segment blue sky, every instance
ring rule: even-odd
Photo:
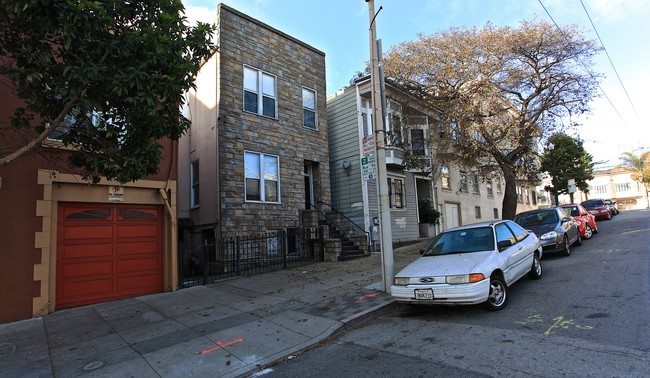
[[[650,0],[538,0],[375,0],[375,10],[383,8],[376,18],[378,36],[382,41],[384,52],[399,42],[417,39],[418,33],[430,34],[456,26],[481,26],[490,21],[498,26],[517,25],[522,20],[536,18],[551,21],[544,7],[558,24],[578,24],[589,38],[598,39],[584,8],[588,12],[613,64],[604,52],[597,58],[594,70],[607,76],[600,86],[606,95],[592,103],[593,112],[579,121],[583,124],[577,130],[588,152],[594,155],[594,161],[606,161],[610,164],[617,164],[621,152],[650,150],[650,94]],[[327,96],[348,85],[355,72],[363,69],[369,57],[368,33],[369,23],[368,5],[365,0],[183,0],[188,18],[215,23],[217,3],[222,2],[296,38],[326,53]]]

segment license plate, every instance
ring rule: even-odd
[[[434,298],[432,289],[415,289],[415,299],[420,300],[433,300]]]

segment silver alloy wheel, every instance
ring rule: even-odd
[[[593,233],[591,228],[587,223],[585,231],[585,235],[584,238],[586,239],[590,239],[592,237]]]
[[[488,299],[495,308],[501,307],[505,301],[506,297],[506,290],[504,285],[501,280],[492,280],[490,283],[490,290]]]

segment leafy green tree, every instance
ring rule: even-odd
[[[650,189],[650,152],[645,152],[638,156],[635,155],[631,152],[626,152],[620,157],[623,167],[631,173],[631,178],[643,184],[644,185],[647,207],[650,208],[650,200],[648,196]]]
[[[57,136],[70,151],[69,162],[71,166],[81,168],[85,176],[96,181],[98,176],[125,182],[133,181],[157,172],[161,156],[161,139],[177,140],[189,126],[189,121],[182,116],[180,108],[184,101],[183,94],[192,87],[202,60],[210,55],[215,47],[211,40],[215,26],[200,23],[193,27],[188,24],[184,14],[184,6],[180,0],[138,0],[134,1],[112,0],[68,0],[22,1],[2,0],[0,11],[0,82],[9,87],[25,105],[16,108],[10,123],[0,120],[0,166],[10,164],[27,153],[44,152],[42,144],[49,136]]]
[[[540,157],[541,171],[548,173],[552,179],[552,186],[546,187],[554,196],[557,204],[557,199],[559,194],[569,194],[571,203],[573,203],[573,193],[569,193],[568,188],[568,181],[574,178],[577,188],[587,193],[589,186],[587,181],[594,179],[593,170],[593,157],[584,149],[582,141],[571,137],[565,134],[559,133],[552,136],[548,139],[549,143]]]
[[[600,50],[595,41],[586,39],[576,26],[557,27],[544,21],[524,21],[517,27],[497,27],[489,23],[482,28],[454,28],[428,36],[420,35],[417,41],[400,43],[389,51],[383,61],[386,75],[394,80],[411,95],[442,111],[445,133],[432,133],[437,158],[463,166],[474,167],[484,177],[503,175],[506,182],[502,210],[503,218],[510,219],[515,215],[517,206],[516,186],[523,181],[537,184],[539,171],[538,152],[539,143],[575,120],[574,116],[589,111],[589,101],[595,96],[599,77],[587,70],[592,64],[592,57]],[[435,138],[438,134],[446,137]]]

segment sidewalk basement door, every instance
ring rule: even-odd
[[[161,206],[100,204],[60,203],[58,211],[56,298],[57,309],[101,302],[110,300],[160,292],[163,288],[163,223]]]

